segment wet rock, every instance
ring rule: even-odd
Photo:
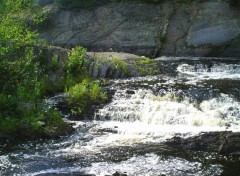
[[[133,90],[126,90],[126,93],[129,94],[135,94],[135,91]]]
[[[70,113],[72,108],[69,104],[67,100],[68,97],[66,93],[61,93],[59,94],[58,94],[46,100],[46,103],[51,107],[56,108],[60,111],[62,115],[68,117]]]
[[[114,129],[108,128],[104,128],[102,129],[98,129],[97,132],[104,133],[118,133],[118,131]]]
[[[240,151],[240,134],[239,132],[237,133],[231,133],[225,136],[221,136],[221,137],[225,137],[225,139],[222,145],[218,148],[218,152],[222,154],[226,154],[239,155]]]
[[[127,173],[125,172],[122,173],[118,171],[117,171],[111,176],[127,176]]]
[[[53,107],[59,106],[67,104],[67,95],[66,93],[62,93],[57,95],[56,95],[46,100],[47,104]]]
[[[44,126],[46,123],[43,121],[39,121],[37,122],[40,126]]]
[[[3,134],[0,133],[0,142],[6,142],[8,140],[13,141],[14,139],[10,136]]]
[[[210,132],[202,133],[196,136],[191,137],[186,139],[178,137],[174,137],[167,141],[166,144],[171,146],[174,147],[179,147],[185,150],[190,150],[194,151],[198,150],[201,151],[205,151],[216,152],[220,154],[224,154],[228,155],[237,156],[240,152],[240,134],[239,132],[233,133],[235,132],[225,131],[223,132]]]
[[[55,1],[53,0],[38,0],[38,4],[41,6],[45,6],[53,3]]]

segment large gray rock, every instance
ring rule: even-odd
[[[214,1],[209,1],[202,3],[189,3],[183,2],[179,3],[173,2],[164,2],[159,4],[133,3],[112,3],[89,9],[59,10],[51,19],[51,23],[48,27],[41,30],[41,37],[45,39],[52,44],[71,48],[76,45],[82,45],[92,51],[120,51],[144,55],[154,56],[164,55],[187,56],[240,56],[240,12],[239,7],[234,7],[225,2],[216,0]]]
[[[112,52],[87,52],[84,57],[85,59],[84,63],[90,75],[94,78],[121,78],[141,76],[161,74],[161,70],[162,62],[157,59],[150,59],[146,57],[133,54],[126,53]],[[68,54],[69,50],[64,48],[51,46],[52,47],[36,47],[34,51],[36,58],[41,61],[41,63],[45,65],[48,76],[49,82],[52,86],[57,88],[59,86],[63,83],[62,81],[65,76],[65,65],[68,59]]]
[[[189,138],[185,138],[175,137],[167,141],[166,144],[171,146],[183,148],[183,149],[188,150],[197,151],[195,150],[211,152],[216,152],[220,154],[225,154],[239,157],[240,153],[240,133],[238,132],[224,131],[222,132],[210,132],[202,133],[198,135]]]
[[[88,69],[91,76],[95,78],[120,78],[133,77],[140,76],[153,75],[160,74],[161,72],[161,62],[155,59],[151,59],[132,54],[125,53],[111,52],[89,52],[86,54],[86,58],[87,62],[86,66]]]
[[[235,38],[240,34],[240,13],[232,8],[226,3],[220,2],[222,3],[216,2],[207,2],[209,3],[204,3],[199,6],[195,11],[194,19],[193,19],[191,27],[188,33],[187,40],[187,45],[197,47],[205,45],[218,46],[230,41]]]
[[[117,51],[134,52],[134,53],[151,55],[156,53],[161,44],[159,41],[161,37],[166,33],[166,27],[173,10],[172,4],[162,4],[158,5],[150,4],[132,4],[118,3],[116,4],[110,4],[96,8],[92,10],[86,10],[82,9],[78,11],[60,11],[52,21],[52,26],[49,26],[48,30],[44,29],[41,33],[41,37],[45,39],[50,43],[57,45],[70,47],[77,45],[82,45],[94,51],[108,51],[112,50]]]

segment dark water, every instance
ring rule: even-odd
[[[85,175],[89,174],[100,175],[111,175],[117,171],[125,172],[129,175],[143,176],[152,175],[196,175],[240,175],[240,160],[238,159],[207,152],[195,152],[185,151],[164,145],[164,141],[174,136],[189,137],[201,132],[218,131],[240,131],[240,60],[212,58],[205,59],[193,58],[160,58],[158,62],[163,62],[162,75],[135,78],[120,80],[111,80],[111,86],[106,88],[114,94],[111,101],[95,113],[94,117],[89,117],[90,121],[70,121],[76,130],[72,135],[55,140],[50,140],[30,142],[19,144],[11,144],[6,142],[0,145],[0,175]]]

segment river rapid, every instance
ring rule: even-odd
[[[62,175],[95,175],[100,176],[111,175],[117,171],[131,175],[153,176],[160,175],[176,176],[183,175],[195,176],[206,175],[238,175],[240,171],[240,160],[210,152],[191,152],[167,146],[164,142],[175,136],[186,138],[196,135],[202,132],[221,131],[227,131],[240,132],[240,59],[208,58],[170,58],[163,57],[156,59],[163,64],[161,75],[112,80],[106,88],[112,95],[110,102],[95,111],[93,116],[83,121],[75,121],[67,119],[68,115],[64,114],[68,122],[73,124],[75,130],[73,134],[54,140],[31,141],[19,144],[5,143],[0,144],[0,175],[33,176]]]

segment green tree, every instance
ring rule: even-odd
[[[0,82],[0,134],[17,134],[23,137],[28,136],[28,137],[49,135],[52,130],[58,130],[65,125],[59,113],[48,108],[41,104],[41,99],[44,94],[46,83],[46,76],[44,70],[39,66],[39,62],[35,56],[33,50],[37,42],[37,33],[29,30],[25,24],[18,20],[10,17],[0,20],[0,73],[1,77]],[[44,123],[39,123],[39,121],[44,121]],[[43,129],[42,124],[46,124]]]

